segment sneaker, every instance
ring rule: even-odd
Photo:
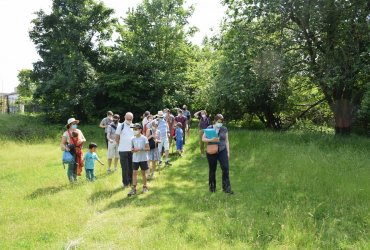
[[[136,194],[136,189],[134,188],[133,187],[129,193],[128,192],[128,197],[132,196]]]
[[[159,167],[160,166],[162,165],[162,161],[160,160],[158,163]]]
[[[111,171],[110,169],[107,169],[107,172],[108,174],[112,172]]]
[[[117,167],[115,167],[114,170],[115,173],[117,171]]]
[[[168,166],[166,167],[173,165],[168,161],[166,161],[165,166]]]
[[[142,194],[143,192],[143,194],[148,192],[149,191],[147,187],[143,187]]]

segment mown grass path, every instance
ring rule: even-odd
[[[230,169],[231,183],[236,195],[230,196],[220,192],[221,172],[219,167],[217,174],[218,187],[215,195],[208,192],[208,168],[206,159],[200,157],[195,132],[185,147],[185,155],[182,159],[173,158],[173,166],[162,170],[149,185],[149,194],[140,194],[132,198],[127,197],[128,190],[121,190],[120,172],[107,175],[104,168],[96,164],[97,182],[87,183],[82,176],[74,187],[68,184],[66,173],[61,164],[61,153],[56,140],[30,144],[2,139],[0,153],[0,249],[100,249],[255,249],[259,248],[280,249],[368,249],[370,245],[369,237],[370,149],[370,139],[356,137],[346,138],[336,138],[332,136],[295,133],[254,132],[242,130],[231,130],[230,134],[231,148],[231,165]],[[101,131],[96,128],[86,127],[87,140],[103,145]],[[106,150],[101,146],[97,152],[106,163]]]

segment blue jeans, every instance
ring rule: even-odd
[[[86,173],[86,179],[89,181],[94,181],[95,179],[94,173],[94,169],[85,169]]]
[[[224,191],[232,189],[231,188],[229,177],[229,162],[227,149],[221,151],[216,154],[208,154],[207,152],[207,158],[209,166],[209,186],[210,190],[215,190],[216,188],[216,177],[217,161],[219,161],[221,166],[222,174],[222,187]]]
[[[125,152],[120,151],[119,153],[120,157],[120,162],[122,170],[122,182],[124,186],[128,186],[132,184],[133,163],[132,160],[132,152],[130,151],[123,151]]]
[[[68,163],[68,167],[67,174],[68,178],[71,183],[77,181],[77,164],[74,158],[72,161]]]

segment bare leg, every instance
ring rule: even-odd
[[[112,159],[108,159],[108,171],[110,171],[112,162]],[[117,165],[117,164],[118,163],[114,164]]]
[[[118,170],[117,169],[117,166],[119,158],[115,158],[114,161],[114,171]]]
[[[142,170],[141,172],[142,172],[143,186],[146,187],[147,187],[147,184],[146,171]]]
[[[165,150],[166,162],[168,162],[169,154],[169,150]]]
[[[133,178],[132,183],[134,188],[136,188],[137,184],[137,170],[133,170]],[[145,175],[145,172],[144,173]]]

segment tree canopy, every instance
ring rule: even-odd
[[[289,128],[300,119],[307,119],[316,124],[330,123],[340,135],[349,133],[353,125],[359,125],[368,130],[370,122],[369,94],[370,68],[370,3],[366,0],[353,1],[337,0],[305,0],[301,1],[281,0],[223,0],[227,10],[221,28],[221,35],[204,40],[203,46],[192,45],[188,39],[198,30],[188,24],[195,7],[185,7],[184,0],[144,0],[135,8],[129,9],[125,18],[120,21],[113,18],[113,10],[94,0],[73,1],[69,0],[53,0],[52,12],[48,14],[41,10],[33,21],[30,36],[37,48],[41,60],[35,63],[32,73],[35,84],[34,98],[40,100],[46,112],[58,120],[74,115],[82,119],[88,119],[99,116],[109,108],[119,112],[132,111],[138,114],[148,109],[155,112],[165,107],[178,107],[186,103],[192,110],[205,109],[212,113],[224,113],[229,120],[249,120],[258,119],[265,127],[277,130]]]

